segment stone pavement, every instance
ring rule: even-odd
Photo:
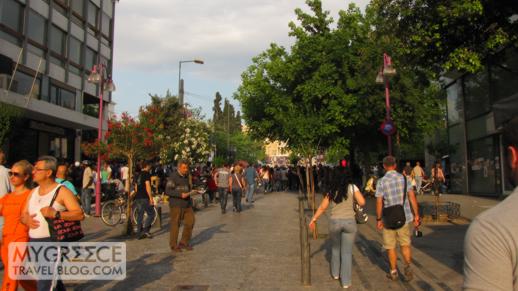
[[[340,290],[339,282],[331,279],[329,272],[330,244],[326,238],[327,228],[325,216],[319,222],[320,239],[310,239],[311,249],[312,287],[301,287],[301,277],[298,211],[297,195],[293,193],[272,193],[267,195],[259,194],[253,207],[246,207],[241,214],[230,212],[222,216],[218,204],[196,212],[196,221],[192,242],[195,251],[172,255],[169,249],[168,219],[164,221],[163,229],[153,228],[154,239],[137,240],[120,236],[122,225],[118,228],[107,227],[97,218],[87,218],[84,225],[87,236],[84,241],[125,241],[127,245],[127,278],[122,281],[66,282],[67,288],[77,290]],[[353,290],[459,290],[462,283],[462,246],[467,224],[432,224],[421,227],[425,237],[414,239],[415,280],[410,283],[392,282],[384,277],[388,267],[387,258],[381,247],[381,234],[375,229],[374,200],[370,198],[367,208],[371,216],[368,224],[360,225],[353,253]]]

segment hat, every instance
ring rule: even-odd
[[[75,167],[79,167],[80,166],[80,162],[78,161],[77,160],[74,164]]]

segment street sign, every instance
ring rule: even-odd
[[[394,135],[396,131],[396,127],[392,120],[388,119],[390,120],[386,120],[381,124],[380,129],[383,134],[387,136],[389,136]]]

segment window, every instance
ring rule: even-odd
[[[92,2],[88,1],[87,3],[88,11],[88,15],[87,20],[90,25],[96,28],[98,28],[98,24],[97,24],[99,8],[94,4]]]
[[[59,4],[60,3],[55,1],[56,3],[56,5],[54,5],[54,9],[59,13],[63,15],[61,16],[66,16],[67,14],[67,12],[65,8]]]
[[[45,54],[44,50],[38,47],[34,46],[30,44],[27,44],[27,50],[32,53],[38,56],[43,57],[45,56]]]
[[[72,74],[73,73],[77,75],[81,75],[81,69],[75,66],[76,65],[71,65],[69,66],[69,70]]]
[[[65,89],[59,87],[55,85],[51,85],[50,90],[50,98],[49,102],[53,104],[73,110],[75,110],[75,92],[69,91]]]
[[[464,94],[465,102],[465,109],[466,119],[470,119],[476,117],[485,113],[489,112],[491,108],[490,105],[489,86],[488,75],[486,71],[483,71],[475,75],[470,75],[465,78],[465,96]]]
[[[0,39],[5,40],[12,43],[17,45],[21,45],[21,40],[14,36],[5,32],[0,30]]]
[[[31,87],[32,89],[32,96],[39,96],[40,92],[40,86],[41,80],[37,76],[35,81],[34,77],[34,75],[27,74],[23,72],[19,71],[17,71],[14,77],[15,81],[13,84],[16,84],[16,87],[11,90],[22,95],[28,95],[31,91]],[[34,88],[33,85],[33,81],[34,83]]]
[[[96,52],[91,49],[87,47],[85,51],[85,60],[84,64],[86,69],[89,70],[91,70],[93,66],[93,65],[97,63],[97,57]]]
[[[518,93],[518,89],[516,85],[518,82],[518,52],[514,49],[510,49],[506,51],[505,60],[502,64],[494,65],[491,67],[492,73],[492,81],[494,85],[494,97],[495,101],[503,99],[511,96]]]
[[[32,10],[30,10],[28,16],[27,36],[32,40],[35,41],[40,44],[44,45],[45,43],[46,22],[44,17]]]
[[[51,26],[50,35],[49,48],[56,53],[60,55],[65,55],[65,45],[66,41],[65,36],[66,36],[65,32],[53,25]]]
[[[10,28],[17,32],[22,33],[22,19],[23,5],[18,2],[14,0],[5,0],[3,6],[1,14],[1,22]]]
[[[84,0],[73,0],[69,3],[71,3],[71,7],[73,11],[79,15],[79,16],[84,17]]]
[[[448,122],[450,126],[455,124],[461,121],[462,117],[463,104],[462,99],[462,88],[459,81],[457,81],[446,88],[447,94],[447,104]]]
[[[103,13],[102,14],[102,25],[101,30],[103,34],[107,36],[111,36],[110,32],[110,28],[111,20],[109,16],[107,14]]]
[[[69,57],[70,61],[80,65],[82,64],[81,59],[82,48],[82,44],[79,40],[74,37],[70,37],[69,48]]]

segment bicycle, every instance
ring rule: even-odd
[[[108,226],[112,227],[120,223],[122,223],[127,219],[126,215],[127,203],[127,195],[123,192],[119,192],[116,199],[105,202],[102,206],[101,211],[101,218],[102,222]],[[155,206],[153,207],[154,211],[154,218],[151,224],[152,226],[156,223],[159,213],[156,206],[162,199],[164,197],[155,196]],[[133,225],[136,225],[137,217],[137,210],[134,206],[134,202],[132,202],[131,209],[131,216]],[[144,213],[144,222],[147,217],[147,213]]]

